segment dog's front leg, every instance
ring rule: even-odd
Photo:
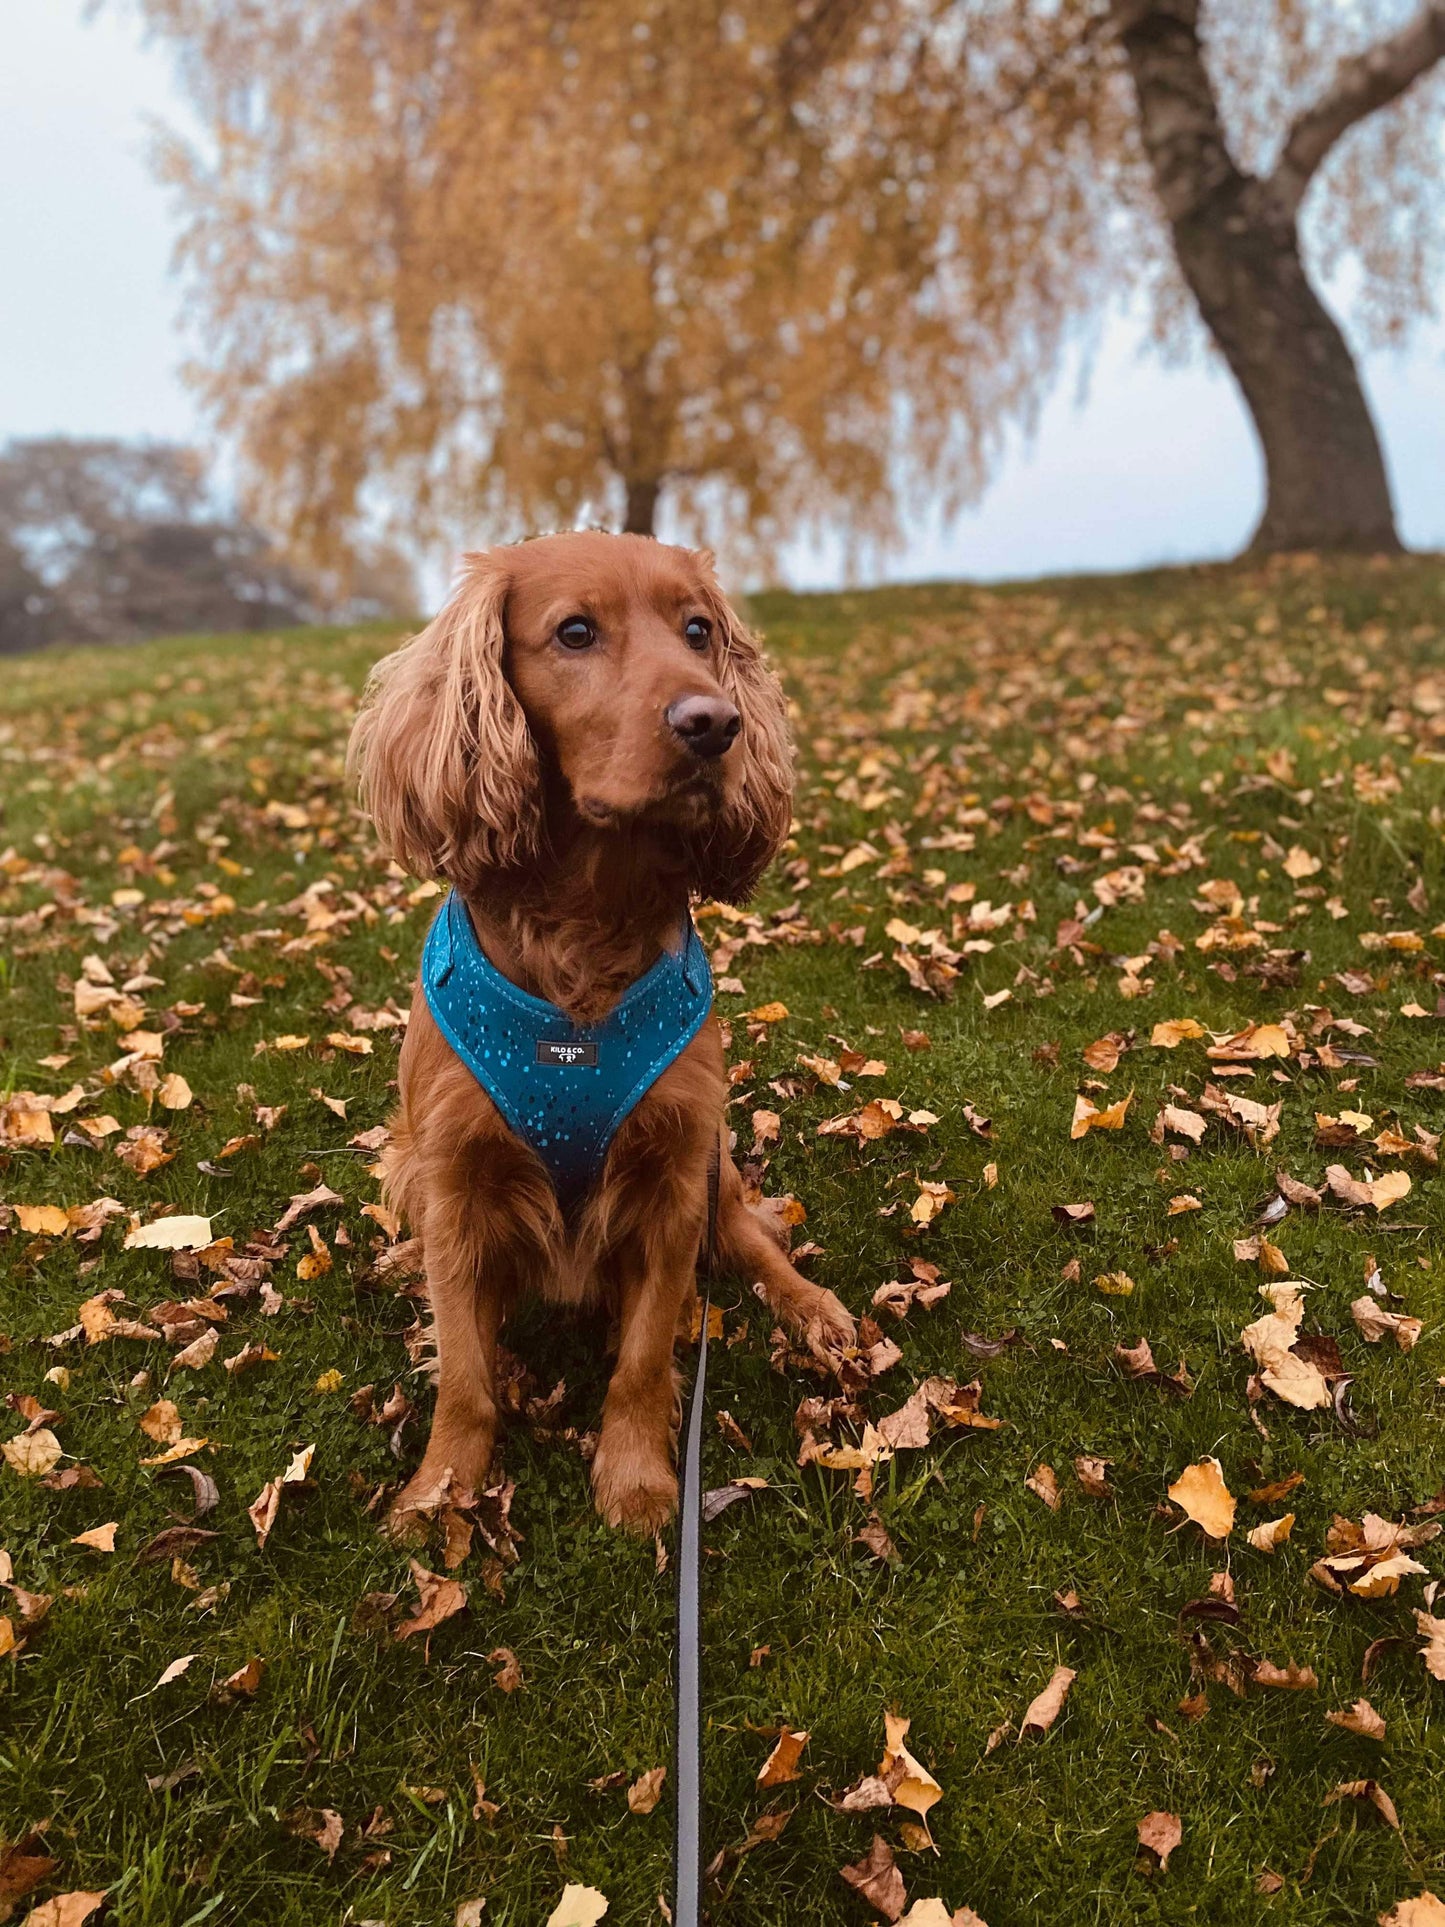
[[[428,1504],[449,1471],[454,1485],[475,1492],[484,1488],[499,1425],[495,1384],[497,1343],[505,1302],[503,1257],[471,1172],[458,1171],[453,1182],[437,1182],[426,1201],[422,1236],[438,1364],[437,1400],[424,1461],[394,1505],[395,1514]]]
[[[591,1471],[596,1508],[609,1523],[642,1534],[655,1532],[675,1513],[677,1498],[674,1446],[678,1412],[677,1381],[673,1363],[674,1343],[683,1306],[692,1287],[701,1225],[685,1223],[647,1238],[644,1248],[626,1254],[622,1276],[619,1353],[605,1399],[600,1437]]]

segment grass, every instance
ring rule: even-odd
[[[1439,996],[1445,792],[1445,568],[1417,561],[1197,571],[978,590],[949,584],[827,597],[767,596],[754,608],[794,696],[802,765],[796,841],[748,922],[706,921],[708,940],[752,935],[719,968],[745,988],[718,996],[743,1075],[732,1119],[746,1153],[758,1108],[782,1117],[764,1184],[805,1204],[812,1269],[859,1311],[916,1256],[938,1264],[953,1293],[895,1328],[904,1359],[868,1396],[881,1415],[930,1372],[980,1378],[999,1431],[958,1433],[878,1467],[875,1505],[899,1553],[882,1566],[855,1539],[869,1512],[844,1472],[797,1468],[793,1408],[815,1383],[769,1366],[769,1321],[742,1281],[728,1282],[709,1390],[752,1440],[751,1455],[709,1430],[704,1481],[760,1473],[771,1488],[708,1527],[704,1586],[709,1850],[741,1849],[759,1815],[791,1814],[781,1835],[728,1854],[710,1890],[713,1921],[800,1927],[875,1918],[836,1873],[883,1833],[915,1899],[937,1894],[989,1922],[1362,1922],[1445,1878],[1442,1692],[1415,1651],[1426,1577],[1377,1602],[1329,1596],[1307,1578],[1333,1515],[1403,1517],[1445,1485],[1441,1186],[1425,1159],[1316,1148],[1316,1112],[1440,1130],[1442,1094],[1404,1081],[1440,1061]],[[576,1444],[515,1424],[504,1449],[524,1546],[498,1601],[466,1562],[471,1605],[423,1642],[365,1629],[363,1595],[415,1592],[367,1506],[419,1458],[430,1396],[402,1341],[417,1305],[377,1270],[376,1184],[350,1140],[387,1116],[397,1031],[357,1027],[406,996],[432,902],[380,862],[343,786],[341,754],[357,688],[387,634],[310,631],[264,639],[205,638],[9,661],[0,701],[0,1091],[85,1092],[47,1147],[0,1150],[0,1200],[209,1213],[238,1249],[323,1177],[347,1202],[313,1218],[333,1265],[306,1282],[304,1225],[271,1270],[284,1310],[233,1299],[216,1361],[166,1378],[170,1347],[136,1338],[51,1346],[86,1297],[118,1287],[131,1315],[197,1291],[110,1222],[95,1242],[0,1229],[0,1389],[56,1408],[62,1449],[103,1483],[57,1491],[0,1467],[1,1534],[18,1586],[54,1603],[0,1675],[0,1836],[40,1825],[57,1870],[34,1894],[106,1887],[116,1927],[435,1925],[480,1894],[496,1927],[543,1922],[568,1879],[601,1887],[618,1923],[654,1920],[668,1883],[669,1799],[647,1818],[588,1781],[668,1760],[672,1576],[596,1521]],[[1271,1234],[1310,1291],[1308,1326],[1339,1341],[1356,1423],[1249,1397],[1239,1330],[1261,1311],[1258,1268],[1234,1258],[1281,1166],[1309,1182],[1365,1162],[1412,1173],[1412,1194],[1383,1214],[1293,1211]],[[1200,1097],[1206,1043],[1151,1048],[1153,1023],[1191,1015],[1218,1033],[1320,1006],[1369,1030],[1306,1035],[1310,1063],[1267,1064],[1224,1088],[1282,1106],[1278,1139],[1261,1150],[1217,1120],[1181,1163],[1149,1131],[1171,1085]],[[1315,1668],[1315,1691],[1209,1691],[1208,1716],[1191,1722],[1187,1605],[1229,1568],[1242,1621],[1207,1628],[1213,1647]],[[195,1102],[150,1110],[105,1016],[77,1020],[72,989],[89,954],[129,981]],[[823,1800],[878,1767],[886,1708],[911,1718],[910,1747],[943,1785],[931,1852],[907,1845],[904,1811],[845,1815]],[[1266,1557],[1243,1534],[1282,1509],[1243,1504],[1229,1544],[1208,1541],[1164,1502],[1167,1484],[1212,1454],[1236,1495],[1300,1471],[1291,1541]],[[135,1555],[191,1509],[187,1481],[144,1468],[140,1414],[169,1395],[221,1495],[185,1574]],[[886,923],[951,932],[948,886],[1015,907],[940,1002],[909,988]],[[565,1378],[564,1426],[595,1425],[604,1379],[600,1329],[528,1314],[508,1339],[545,1390]],[[1370,1252],[1426,1333],[1411,1353],[1365,1343],[1349,1317]],[[940,1121],[864,1144],[817,1135],[817,1124],[881,1093]],[[984,1749],[1062,1663],[1078,1677],[1049,1733]],[[1196,1389],[1186,1401],[1122,1376],[1113,1350],[1146,1334],[1164,1370],[1185,1358]],[[298,1447],[316,1454],[261,1550],[245,1509]],[[797,1064],[843,1043],[887,1060],[888,1075],[840,1093]],[[799,1781],[764,1792],[755,1779],[779,1723],[810,1732]],[[401,1384],[419,1407],[397,1438],[353,1415],[350,1393]],[[1163,1874],[1139,1867],[1135,1824],[1155,1808],[1179,1814],[1184,1838]],[[1089,1079],[1099,1105],[1136,1092],[1123,1130],[1069,1138],[1076,1089]],[[1222,906],[1199,896],[1205,880],[1237,884],[1246,948],[1199,949]],[[165,1126],[174,1159],[142,1178],[114,1154],[129,1127]],[[1380,1745],[1324,1723],[1364,1692],[1388,1724]],[[1396,1801],[1400,1832],[1331,1789],[1369,1777]],[[267,1667],[255,1697],[218,1706],[210,1687],[257,1655]],[[957,1198],[922,1232],[908,1216],[919,1179],[946,1180]],[[1111,1459],[1112,1499],[1087,1498],[1070,1467],[1080,1453]],[[1113,1073],[1091,1072],[1079,1053],[1108,1032],[1135,1034]],[[329,1808],[346,1828],[333,1860],[297,1826]],[[220,1360],[259,1338],[280,1356],[232,1376]],[[63,1135],[99,1112],[123,1127],[92,1148]],[[1011,1330],[1020,1341],[980,1362],[962,1337]],[[1050,1206],[1089,1199],[1097,1225],[1067,1232]],[[1059,1475],[1056,1513],[1023,1484],[1041,1463]],[[525,1690],[494,1686],[496,1648],[516,1652]],[[76,1533],[115,1520],[112,1557],[75,1546]],[[1415,931],[1423,948],[1368,948],[1362,935]],[[1321,1037],[1376,1061],[1322,1067]],[[1284,871],[1293,845],[1321,860],[1307,881]],[[788,1018],[751,1027],[743,1013],[775,999]],[[1122,1269],[1135,1290],[1110,1297],[1091,1280]],[[1392,1645],[1362,1687],[1361,1657],[1381,1637]],[[327,1045],[333,1031],[372,1042],[369,1056]],[[499,1811],[473,1819],[474,1773]]]

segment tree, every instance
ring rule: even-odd
[[[1445,0],[1433,0],[1399,29],[1349,54],[1275,140],[1273,163],[1255,172],[1236,162],[1226,135],[1218,94],[1200,38],[1200,0],[1110,0],[1138,105],[1140,136],[1182,274],[1247,403],[1265,453],[1267,503],[1253,542],[1258,549],[1363,548],[1388,552],[1399,547],[1384,460],[1355,363],[1343,334],[1312,286],[1302,261],[1298,219],[1305,195],[1338,144],[1365,120],[1390,108],[1445,58]],[[1444,95],[1438,84],[1418,98],[1418,158],[1428,162],[1431,131],[1438,170]],[[1309,10],[1282,6],[1280,25],[1304,52]],[[1378,182],[1370,182],[1355,211],[1383,220]],[[1372,33],[1387,8],[1381,8],[1361,22]]]
[[[840,523],[865,539],[893,532],[900,476],[977,486],[1002,416],[1025,395],[1054,347],[1050,315],[1018,328],[1036,272],[1025,225],[956,220],[943,267],[917,244],[912,204],[865,133],[866,98],[846,79],[828,95],[818,83],[867,51],[868,11],[851,0],[389,0],[142,0],[148,20],[171,41],[209,141],[205,152],[170,145],[164,163],[186,210],[181,255],[197,286],[204,350],[197,379],[220,427],[238,439],[249,503],[314,558],[336,567],[369,521],[388,507],[409,535],[506,534],[590,519],[650,532],[663,501],[677,524],[767,553],[808,523]],[[948,379],[947,405],[909,405],[907,371],[925,364]],[[948,303],[927,301],[930,280],[951,290]]]
[[[1359,286],[1354,308],[1366,338],[1398,338],[1413,319],[1433,311],[1444,259],[1445,0],[994,0],[938,0],[919,35],[919,0],[882,0],[885,36],[920,35],[912,99],[882,88],[872,123],[907,179],[927,181],[929,247],[962,211],[974,218],[979,160],[968,133],[986,100],[1016,134],[991,152],[993,214],[1030,223],[1051,257],[1046,302],[1079,318],[1141,284],[1153,298],[1160,333],[1187,340],[1192,307],[1232,371],[1257,431],[1266,471],[1266,503],[1252,547],[1256,550],[1399,547],[1383,458],[1353,355],[1313,279],[1345,267]],[[956,131],[948,115],[968,102]]]
[[[930,490],[950,509],[980,488],[1009,424],[1029,421],[1069,339],[1127,292],[1144,289],[1162,335],[1184,342],[1201,318],[1232,369],[1258,428],[1268,483],[1257,548],[1397,546],[1384,466],[1350,349],[1311,280],[1349,266],[1365,332],[1390,335],[1427,310],[1445,250],[1440,140],[1445,0],[547,0],[139,0],[171,43],[210,140],[205,151],[166,151],[187,217],[181,252],[196,282],[205,347],[198,379],[221,427],[239,439],[250,504],[313,559],[337,568],[384,508],[411,534],[506,534],[591,518],[651,530],[663,501],[678,525],[769,554],[798,529],[828,522],[864,539],[895,535],[902,502]]]
[[[266,628],[312,620],[324,604],[315,586],[303,580],[257,527],[221,513],[210,494],[200,456],[182,446],[57,438],[13,442],[0,452],[0,652],[32,647],[46,641],[125,641],[158,634]],[[412,609],[416,598],[385,556],[363,557],[372,585],[387,593],[387,602],[353,609],[355,616]],[[405,589],[399,605],[389,599]]]

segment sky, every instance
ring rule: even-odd
[[[148,124],[158,119],[185,128],[187,115],[164,50],[146,44],[126,0],[111,0],[89,20],[81,0],[32,0],[8,12],[0,86],[0,438],[48,434],[208,439],[182,379],[184,288],[171,271],[174,213],[147,164]],[[1123,314],[1105,325],[1087,371],[1072,369],[1046,401],[1034,435],[1015,439],[983,500],[944,528],[925,515],[911,527],[905,548],[869,570],[865,579],[1008,578],[1224,557],[1241,547],[1260,512],[1262,471],[1248,421],[1226,372],[1203,357],[1175,367],[1145,351],[1137,324]],[[1385,446],[1403,535],[1412,546],[1445,550],[1445,326],[1417,335],[1407,350],[1368,355],[1362,369]],[[826,541],[788,550],[783,572],[794,587],[827,587],[841,579],[840,545]]]

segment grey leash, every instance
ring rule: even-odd
[[[700,1268],[701,1315],[697,1363],[679,1457],[681,1491],[677,1555],[677,1634],[675,1768],[674,1927],[700,1927],[702,1862],[701,1829],[700,1607],[701,1435],[705,1404],[710,1289],[713,1278],[721,1146],[715,1144],[709,1164],[707,1224]]]

